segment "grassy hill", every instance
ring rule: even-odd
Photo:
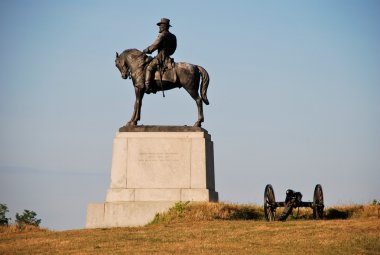
[[[91,229],[64,231],[53,231],[31,227],[20,231],[14,226],[0,228],[0,254],[380,254],[380,230],[379,207],[370,205],[358,205],[327,208],[326,213],[326,220],[309,220],[311,213],[310,209],[299,210],[298,221],[294,219],[298,213],[293,211],[293,216],[286,222],[266,222],[263,218],[263,209],[257,206],[249,205],[238,205],[218,203],[208,203],[194,204],[178,203],[167,213],[158,216],[148,226],[133,228]]]

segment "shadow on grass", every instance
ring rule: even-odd
[[[342,209],[329,208],[326,212],[325,219],[346,219],[350,218],[353,214],[354,210],[346,209]]]
[[[239,207],[237,206],[229,206],[227,205],[221,208],[222,213],[220,214],[225,215],[229,215],[226,217],[221,217],[215,216],[215,219],[232,220],[260,220],[264,219],[264,212],[255,208],[244,206]],[[228,213],[223,213],[226,212]]]

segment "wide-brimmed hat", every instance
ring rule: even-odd
[[[157,26],[160,26],[160,24],[165,24],[170,27],[171,27],[170,22],[170,20],[166,18],[161,18],[161,21],[157,23]]]

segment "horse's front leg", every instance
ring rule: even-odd
[[[135,126],[137,125],[136,114],[138,108],[137,104],[138,104],[137,100],[138,101],[136,97],[134,105],[134,109],[131,119],[128,121],[127,126]]]
[[[135,99],[134,110],[131,118],[127,125],[130,126],[136,126],[138,121],[140,120],[141,111],[142,101],[144,93],[143,93],[142,89],[135,87]]]
[[[136,123],[140,120],[141,112],[142,102],[144,95],[144,89],[140,88],[135,88],[136,99],[137,103],[137,108],[136,119]]]

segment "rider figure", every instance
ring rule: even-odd
[[[162,75],[165,71],[168,65],[172,61],[170,57],[175,51],[177,45],[176,40],[176,36],[168,31],[170,26],[170,20],[166,18],[162,18],[160,22],[156,24],[159,26],[159,34],[157,38],[152,45],[143,50],[144,53],[149,54],[153,53],[156,50],[158,50],[158,54],[148,65],[146,69],[145,80],[145,89],[149,94],[151,90],[150,84],[152,72],[153,74],[159,67]]]

